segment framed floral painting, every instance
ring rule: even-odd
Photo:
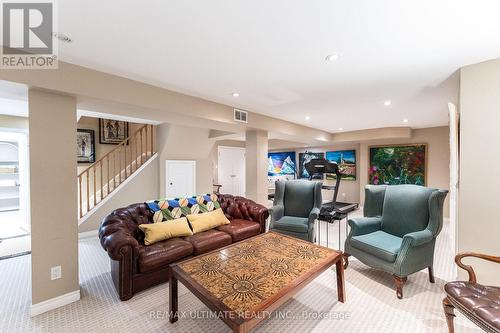
[[[376,185],[383,184],[390,185],[407,184],[426,185],[426,176],[427,144],[409,144],[406,145],[373,146],[369,148],[369,183]]]

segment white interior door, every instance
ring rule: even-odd
[[[172,198],[196,195],[196,161],[166,160],[166,198]]]
[[[221,147],[218,148],[218,181],[222,186],[221,193],[236,195],[241,196],[245,196],[245,149],[236,147]]]

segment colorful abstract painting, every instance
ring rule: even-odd
[[[356,150],[342,150],[340,151],[330,151],[326,152],[326,159],[333,162],[336,162],[339,167],[339,169],[342,174],[342,180],[356,180]],[[325,179],[336,179],[336,174],[327,174]]]
[[[295,152],[273,152],[268,154],[268,176],[295,175],[296,171],[296,165]]]
[[[305,164],[309,162],[312,159],[320,158],[324,158],[324,154],[323,152],[319,153],[313,152],[307,152],[305,153],[299,153],[299,178],[309,178],[309,174],[305,168]]]
[[[370,147],[369,183],[374,185],[383,184],[389,185],[408,184],[425,185],[426,181],[426,144],[418,144],[416,145],[402,145],[392,146]]]

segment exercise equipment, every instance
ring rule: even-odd
[[[309,175],[309,180],[322,179],[324,174],[336,174],[336,181],[335,185],[322,185],[322,189],[329,190],[334,192],[332,202],[324,203],[321,210],[321,215],[334,212],[344,214],[355,210],[359,207],[359,203],[354,203],[338,202],[337,199],[342,174],[336,162],[330,161],[323,158],[314,158],[304,164],[304,166]]]

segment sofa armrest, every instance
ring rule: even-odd
[[[269,207],[269,212],[271,217],[271,221],[276,221],[280,219],[284,216],[284,206],[281,205],[277,205],[270,208]]]
[[[318,218],[320,213],[320,209],[316,207],[314,207],[311,211],[308,218],[308,229],[310,233],[314,228],[314,223]]]
[[[311,211],[308,218],[309,220],[309,224],[314,223],[314,221],[318,219],[320,213],[320,209],[315,207]]]
[[[123,259],[123,255],[122,248],[126,247],[130,247],[133,258],[137,258],[141,246],[137,237],[140,237],[141,233],[138,228],[139,224],[150,222],[151,214],[145,204],[134,204],[127,207],[117,209],[103,219],[100,226],[98,233],[101,245],[107,252],[110,258],[118,261]]]
[[[348,220],[348,223],[351,229],[351,233],[350,236],[354,236],[366,234],[374,232],[380,230],[381,224],[381,217],[362,217],[360,218],[353,218]]]
[[[226,216],[229,220],[238,219],[243,219],[252,221],[257,222],[261,225],[261,232],[265,232],[266,221],[269,216],[269,213],[267,208],[249,199],[243,197],[228,195],[230,194],[221,194],[219,197],[219,201],[222,208]]]
[[[424,230],[418,231],[407,234],[403,236],[403,245],[410,241],[410,246],[415,247],[422,245],[429,242],[430,241],[434,238],[433,234],[430,230],[426,229]]]

